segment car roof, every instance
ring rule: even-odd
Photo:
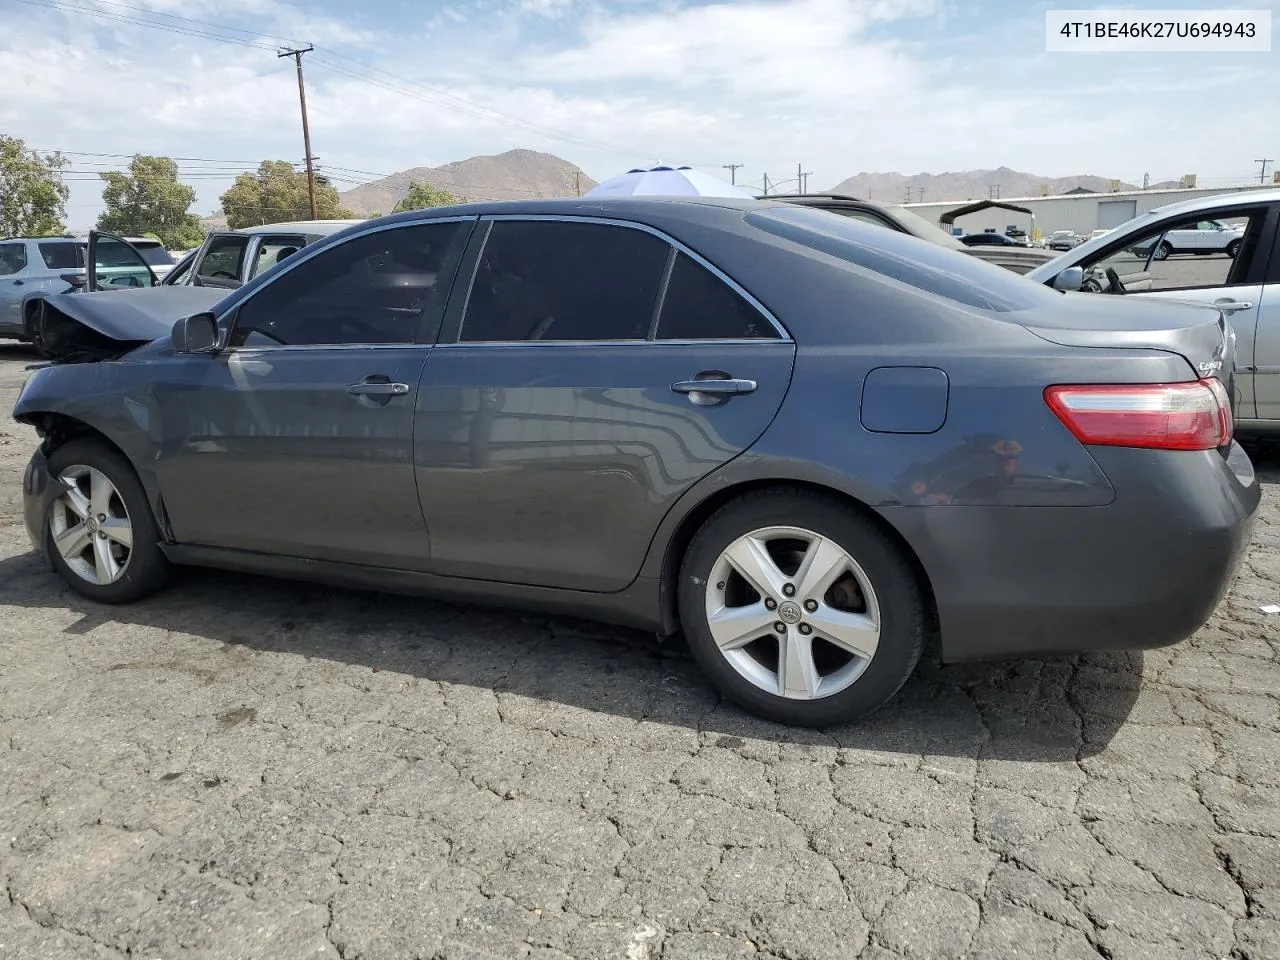
[[[1264,190],[1247,190],[1190,199],[1151,209],[1150,214],[1162,215],[1182,213],[1210,212],[1225,208],[1258,203],[1268,203],[1280,201],[1280,189],[1268,189]]]
[[[290,232],[314,235],[328,235],[352,225],[367,222],[359,217],[351,219],[332,219],[275,223],[239,228],[228,232],[244,234],[255,234]]]

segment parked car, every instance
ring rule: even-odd
[[[34,292],[50,291],[59,292],[70,289],[84,281],[84,242],[70,236],[57,237],[17,237],[0,240],[0,337],[21,337],[23,320],[22,303],[27,295]]]
[[[826,726],[859,717],[888,700],[908,678],[935,626],[946,659],[1172,644],[1199,628],[1224,594],[1248,542],[1260,486],[1232,431],[1221,375],[1230,360],[1221,313],[1211,308],[1064,294],[934,243],[792,203],[697,198],[566,199],[472,204],[386,216],[320,240],[193,315],[140,312],[148,290],[79,299],[95,303],[58,360],[32,373],[13,410],[42,437],[24,478],[25,519],[33,543],[73,589],[96,602],[128,603],[162,588],[170,564],[190,564],[569,612],[686,636],[697,660],[728,698],[778,722]]]
[[[1280,432],[1280,190],[1269,189],[1213,196],[1178,202],[1141,214],[1109,232],[1030,272],[1027,277],[1062,289],[1111,294],[1136,294],[1165,302],[1175,300],[1209,304],[1226,314],[1236,340],[1238,360],[1233,397],[1237,426],[1244,431]],[[1183,252],[1181,236],[1207,233],[1199,227],[1205,223],[1229,224],[1237,220],[1240,226],[1231,228],[1232,239],[1214,257],[1160,257],[1160,252],[1173,236],[1175,252]]]
[[[23,302],[37,296],[83,289],[86,281],[86,260],[89,243],[98,232],[92,231],[88,240],[69,235],[27,238],[9,238],[0,240],[0,337],[24,339]],[[161,276],[173,261],[161,242],[148,238],[133,238],[132,243],[137,255],[146,263],[154,275]],[[106,261],[102,266],[103,279],[119,286],[141,283],[137,263],[131,259],[123,269]]]
[[[1028,248],[1015,250],[1007,246],[970,246],[906,208],[898,205],[880,204],[839,194],[803,194],[799,195],[772,195],[763,199],[783,201],[813,207],[917,237],[948,249],[959,251],[1019,273],[1024,273],[1051,258],[1052,254]]]
[[[225,290],[239,286],[305,246],[362,220],[351,219],[280,223],[209,233],[200,247],[181,258],[161,274],[156,271],[153,241],[132,240],[94,231],[90,235],[81,258],[82,269],[77,277],[64,277],[66,284],[60,289],[40,289],[24,296],[16,319],[7,327],[0,325],[0,334],[31,342],[42,356],[47,350],[43,333],[46,316],[78,311],[77,304],[91,308],[92,300],[82,302],[84,297],[112,294],[126,288],[157,288],[164,287],[203,288],[203,292],[163,295],[166,299],[152,301],[158,290],[148,294],[148,301],[164,312],[170,303],[181,303],[184,308],[201,309],[217,301]],[[76,294],[74,300],[59,294]]]
[[[1052,233],[1049,239],[1048,245],[1049,249],[1056,251],[1069,251],[1080,243],[1080,239],[1074,231],[1068,230],[1059,230]]]
[[[1217,220],[1201,220],[1166,232],[1154,244],[1154,260],[1164,260],[1173,255],[1189,255],[1204,256],[1214,254],[1222,254],[1234,258],[1241,248],[1244,238],[1244,230],[1226,225]],[[1136,253],[1145,254],[1152,251],[1152,243],[1133,247]]]
[[[959,241],[966,246],[1000,246],[1025,248],[1029,245],[1025,241],[993,232],[983,232],[972,234],[966,234],[958,237]]]

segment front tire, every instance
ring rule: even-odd
[[[86,438],[70,441],[49,455],[48,464],[52,484],[61,485],[65,492],[51,503],[44,520],[46,549],[54,567],[73,589],[91,600],[111,604],[127,603],[143,598],[163,588],[170,568],[159,546],[159,535],[147,496],[131,465],[119,452],[101,440]]]
[[[726,698],[769,720],[796,726],[825,727],[857,720],[880,707],[902,687],[919,661],[926,631],[926,605],[914,571],[896,544],[877,526],[832,497],[798,488],[746,494],[721,508],[700,528],[683,559],[678,589],[680,620],[692,654]]]
[[[1166,242],[1161,242],[1154,253],[1154,259],[1158,261],[1166,260],[1173,252],[1171,245]]]

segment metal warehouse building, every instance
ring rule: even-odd
[[[1015,225],[1033,237],[1036,230],[1042,238],[1057,230],[1071,230],[1086,236],[1095,229],[1108,229],[1119,225],[1137,215],[1162,206],[1188,199],[1261,189],[1274,189],[1274,185],[1254,183],[1250,185],[1139,190],[1103,193],[1072,193],[1054,196],[999,198],[998,203],[1024,208],[1030,214],[993,206],[956,217],[954,224],[968,234],[992,230],[1003,234],[1010,225]],[[903,204],[907,208],[935,225],[947,212],[973,205],[968,200]],[[941,225],[950,232],[950,224]]]

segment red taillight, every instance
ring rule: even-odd
[[[1233,427],[1230,399],[1225,386],[1216,377],[1198,381],[1166,384],[1106,385],[1063,385],[1046,388],[1045,397],[1049,407],[1083,444],[1179,450],[1210,450],[1226,445],[1232,439]]]

